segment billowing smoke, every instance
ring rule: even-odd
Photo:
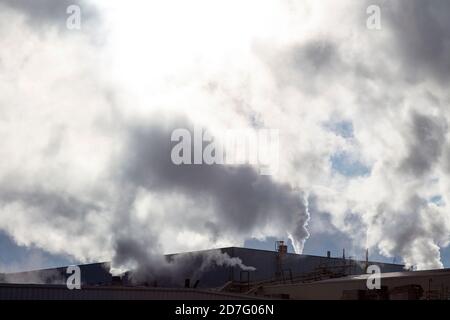
[[[0,75],[0,157],[5,160],[0,163],[0,226],[18,245],[39,247],[51,253],[70,256],[82,262],[113,259],[116,269],[132,266],[146,274],[163,272],[167,263],[161,253],[195,250],[231,245],[242,245],[247,238],[289,237],[299,253],[310,235],[307,229],[310,218],[329,222],[331,228],[311,229],[312,237],[333,237],[337,232],[352,240],[356,251],[368,248],[387,257],[401,257],[405,263],[422,269],[442,267],[441,250],[449,245],[450,144],[448,130],[450,96],[448,92],[450,40],[448,20],[444,13],[450,10],[448,1],[397,1],[394,5],[380,0],[381,30],[372,30],[366,26],[368,1],[248,1],[178,0],[142,2],[87,0],[77,2],[86,12],[87,29],[63,32],[66,13],[19,1],[0,1]],[[261,176],[257,168],[250,165],[174,165],[169,156],[173,144],[169,138],[174,129],[198,126],[214,131],[232,128],[278,129],[280,133],[279,171],[273,176]],[[239,264],[234,258],[220,256],[204,259],[210,264]],[[54,1],[41,2],[50,6]]]
[[[243,264],[241,259],[235,257],[231,257],[226,253],[224,253],[219,250],[212,250],[181,254],[164,257],[160,254],[156,254],[150,250],[145,250],[141,243],[130,240],[119,240],[117,244],[113,262],[113,266],[120,266],[120,268],[113,268],[112,272],[121,275],[126,271],[129,279],[134,284],[166,285],[178,286],[183,283],[185,279],[199,280],[202,274],[207,271],[216,267],[235,267],[245,271],[256,271],[254,267]]]
[[[0,283],[25,284],[48,284],[61,285],[65,284],[64,279],[58,271],[54,270],[45,270],[41,271],[29,272],[6,274],[0,275]]]
[[[210,244],[225,239],[242,239],[242,235],[255,234],[265,229],[278,234],[290,235],[301,246],[308,236],[306,227],[309,217],[304,201],[298,191],[292,189],[289,185],[277,183],[269,176],[261,176],[256,169],[249,166],[203,165],[175,165],[171,159],[171,151],[175,143],[170,141],[171,134],[175,128],[189,128],[193,126],[185,120],[181,119],[163,126],[157,123],[144,124],[140,123],[127,130],[127,136],[121,154],[111,172],[118,174],[113,178],[119,188],[120,198],[114,223],[117,229],[112,238],[115,248],[114,265],[125,265],[130,262],[135,265],[134,270],[144,268],[146,274],[161,274],[167,271],[174,274],[186,265],[176,260],[167,264],[162,256],[163,251],[161,246],[170,245],[175,241],[185,241],[190,233],[203,235],[199,238]],[[211,263],[222,265],[237,265],[244,270],[249,269],[239,261],[226,255],[208,254],[198,269],[203,270]],[[186,238],[177,239],[178,235],[186,233]],[[141,278],[139,270],[134,276]],[[160,269],[153,270],[158,265]]]

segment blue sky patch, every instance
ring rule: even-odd
[[[333,170],[334,170],[345,176],[350,177],[366,176],[370,174],[371,169],[360,162],[352,159],[350,155],[344,152],[340,152],[342,153],[337,153],[331,156],[331,162]]]

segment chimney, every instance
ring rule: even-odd
[[[327,251],[327,258],[331,258],[331,252],[329,251]]]
[[[367,247],[366,251],[365,264],[365,270],[366,272],[369,266],[369,250]]]
[[[287,253],[287,245],[285,245],[284,241],[276,241],[276,242],[275,246],[278,253],[276,256],[276,260],[277,266],[276,274],[277,276],[281,276],[282,275],[283,267],[283,261],[284,257]]]
[[[277,246],[277,249],[278,253],[282,254],[286,254],[287,252],[287,245],[285,245],[284,241],[278,241],[276,242]]]

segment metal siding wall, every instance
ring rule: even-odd
[[[2,275],[3,282],[16,283],[35,283],[58,284],[65,284],[68,276],[66,267],[61,268],[49,269],[9,274]],[[94,263],[96,264],[80,265],[82,284],[87,285],[108,284],[112,282],[112,277],[110,273],[108,264],[102,263]]]
[[[269,279],[274,277],[277,270],[277,252],[273,251],[256,250],[252,249],[234,247],[224,249],[221,251],[227,253],[232,257],[239,257],[245,265],[255,267],[256,271],[250,273],[250,281],[260,281]],[[284,257],[283,270],[291,269],[293,276],[296,276],[315,271],[318,266],[325,263],[342,263],[342,258],[331,258],[315,256],[301,255],[289,253]],[[212,280],[216,275],[220,275],[219,279],[226,279],[227,272],[222,272],[216,269],[204,274],[201,279],[203,286],[213,284]],[[399,265],[369,262],[380,266],[382,272],[388,272],[403,271],[403,266]],[[351,274],[361,274],[365,272],[363,267],[365,262],[359,260],[351,269]],[[233,281],[240,281],[240,267],[233,267]],[[214,286],[218,285],[214,280]],[[225,283],[229,280],[226,280],[222,283]],[[223,267],[221,269],[228,269]]]
[[[223,253],[227,253],[231,257],[239,257],[245,265],[255,267],[256,271],[250,273],[250,281],[260,281],[270,279],[274,277],[277,270],[277,252],[234,247],[220,249]],[[332,263],[343,261],[339,258],[332,258],[293,254],[289,253],[284,257],[283,270],[291,269],[294,277],[305,273],[313,272],[320,264],[327,262]],[[191,279],[192,286],[196,280],[200,280],[198,288],[218,287],[222,286],[230,280],[239,281],[241,272],[240,267],[219,266],[215,266],[203,273],[199,279]],[[82,283],[85,285],[96,285],[101,283],[106,284],[111,283],[112,279],[107,267],[104,263],[93,264],[80,266],[82,274]],[[43,273],[58,274],[61,280],[60,282],[65,284],[66,274],[66,268],[57,268],[59,269],[46,270],[26,273],[28,276],[39,273]],[[381,267],[382,272],[390,272],[403,271],[403,266],[390,264],[375,263]],[[350,274],[359,274],[364,273],[363,266],[365,262],[360,262]],[[179,284],[179,288],[184,286],[184,278],[182,283]],[[164,286],[164,282],[159,284]]]
[[[69,290],[62,286],[53,286],[13,285],[0,285],[0,300],[94,300],[98,299],[107,300],[197,300],[229,300],[252,299],[251,297],[246,297],[238,295],[218,293],[198,290],[170,289],[143,289],[121,288],[87,288],[80,290]]]

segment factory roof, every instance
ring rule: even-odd
[[[262,298],[247,296],[239,294],[219,292],[211,290],[207,290],[180,288],[163,288],[141,287],[111,286],[85,286],[80,290],[68,290],[66,286],[62,285],[24,284],[0,284],[0,300],[9,299],[18,299],[25,300],[30,299],[37,300],[41,299],[50,300],[56,299],[61,300],[74,300],[85,299],[89,300],[104,299],[112,300],[117,299],[154,300],[243,300],[259,300]]]
[[[408,271],[401,272],[397,272],[381,273],[380,276],[382,279],[392,278],[396,278],[403,277],[401,278],[414,277],[427,277],[446,276],[450,276],[450,269],[437,269],[433,270]],[[319,283],[342,282],[348,281],[367,280],[372,274],[362,274],[360,275],[352,275],[344,277],[324,280]]]
[[[253,248],[235,247],[223,247],[221,248],[217,248],[186,252],[181,252],[168,254],[164,255],[168,257],[173,256],[187,254],[194,254],[205,253],[217,250],[220,250],[224,252],[234,252],[238,255],[238,252],[253,252],[263,254],[277,254],[277,251],[273,250],[257,249]],[[307,254],[300,254],[289,252],[285,254],[288,256],[310,258],[327,258],[324,256],[315,255]],[[42,271],[42,272],[65,268],[68,266],[57,266],[59,267],[48,268],[36,270],[23,271],[15,272],[13,274],[18,274],[36,271]],[[91,263],[79,265],[85,267],[91,267],[104,266],[109,269],[110,262],[101,262],[97,263]],[[404,266],[399,264],[384,262],[380,262],[370,261],[373,263],[378,263],[382,264],[386,266]],[[364,263],[365,261],[357,259],[353,257],[347,257],[347,260],[352,260],[356,262]],[[344,259],[339,256],[332,256],[327,259],[333,260],[331,261]],[[13,273],[9,273],[3,273],[3,275],[12,274]],[[0,277],[2,274],[0,272]]]

